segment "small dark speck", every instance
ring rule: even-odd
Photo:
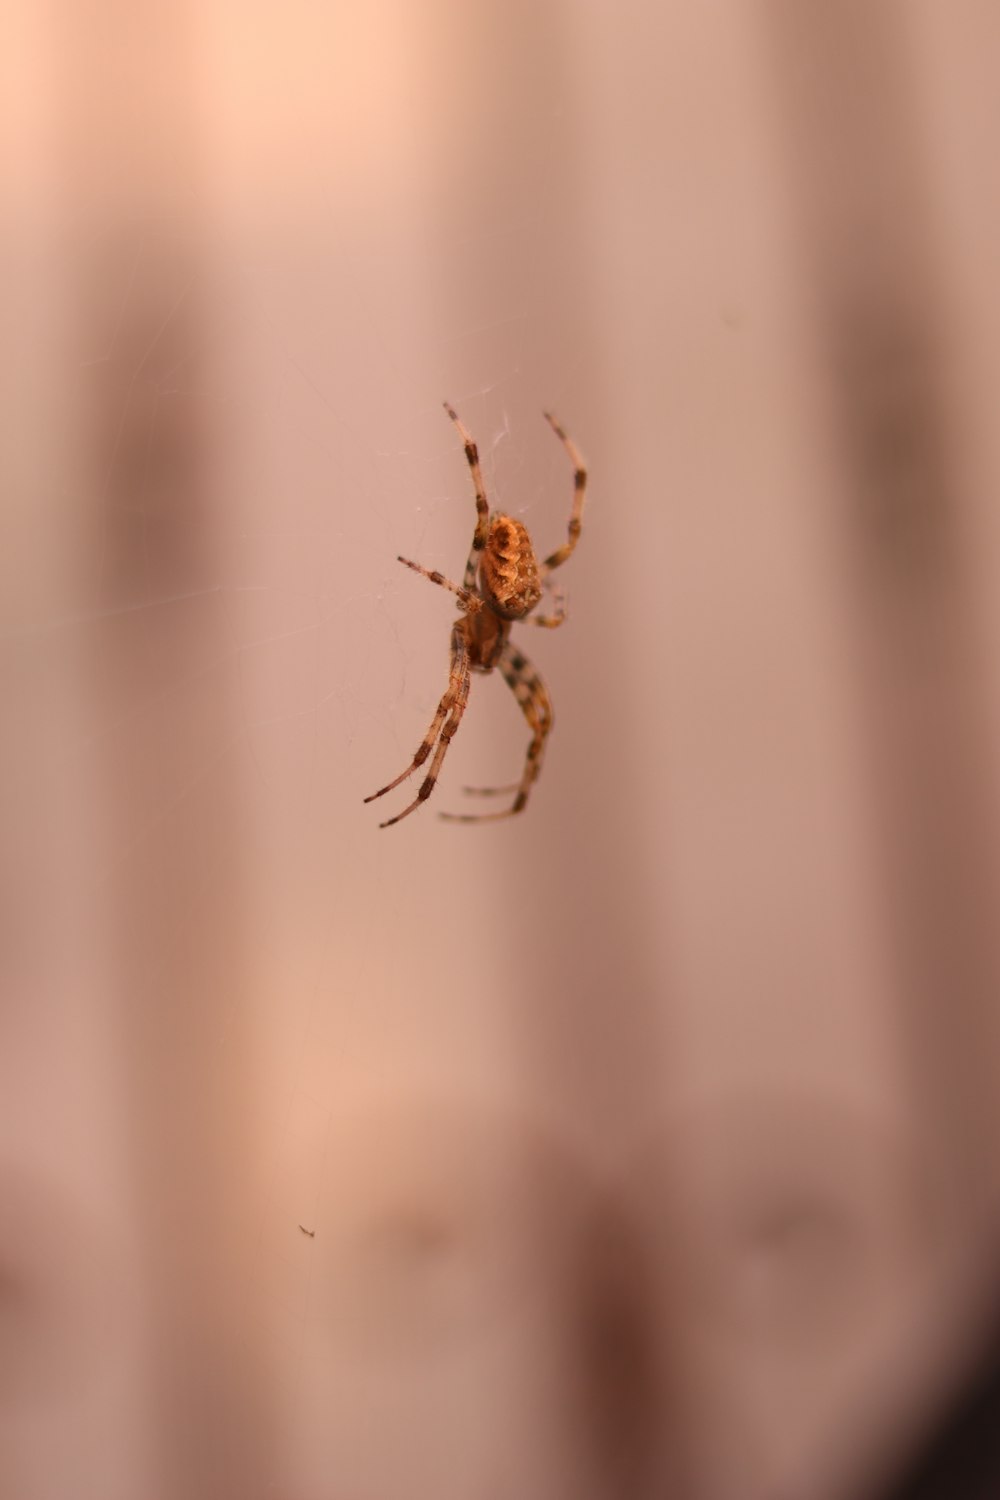
[[[301,1232],[311,1238],[315,1237],[316,1231],[308,1229],[300,1223],[298,1226]]]

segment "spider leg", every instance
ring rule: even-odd
[[[512,783],[503,786],[491,787],[483,787],[463,786],[461,789],[463,793],[468,795],[490,797],[513,793],[519,789],[519,783]],[[460,815],[441,813],[442,817],[453,819]]]
[[[476,496],[477,516],[475,531],[464,575],[464,587],[470,591],[474,586],[479,558],[486,544],[489,526],[489,508],[480,466],[477,445],[450,404],[445,402],[445,410],[455,425],[463,441],[465,455],[471,471]]]
[[[438,570],[430,570],[419,564],[400,555],[396,559],[433,583],[444,587],[457,595],[464,608],[470,613],[477,613],[484,607],[482,599],[466,587],[459,586],[446,578]]]
[[[564,590],[557,585],[552,588],[552,596],[553,614],[529,614],[520,622],[544,628],[557,628],[567,620],[566,596]],[[547,578],[542,587],[550,587],[549,582]]]
[[[467,703],[471,678],[470,672],[466,669],[447,718],[442,726],[440,738],[426,778],[420,787],[416,798],[397,815],[379,825],[382,829],[396,824],[416,809],[431,795],[449,745],[461,722]]]
[[[544,413],[546,419],[563,444],[574,468],[574,498],[568,528],[568,540],[541,564],[540,572],[543,577],[566,561],[575,548],[582,529],[582,515],[587,477],[587,472],[580,454],[562,427],[550,413]]]
[[[379,826],[386,827],[399,821],[429,796],[435,783],[448,745],[457,729],[466,706],[471,678],[466,640],[459,621],[452,630],[451,663],[448,688],[440,701],[430,726],[410,764],[399,776],[375,793],[363,800],[367,803],[377,799],[396,787],[424,763],[437,741],[437,747],[428,774],[421,786],[416,799],[399,814]]]
[[[397,787],[422,765],[439,736],[445,718],[451,709],[454,699],[454,689],[449,685],[439,704],[431,724],[412,761],[400,775],[375,793],[363,799],[366,804],[379,798]]]
[[[494,795],[512,791],[517,792],[513,804],[501,812],[482,814],[455,814],[444,812],[438,815],[450,821],[471,822],[495,820],[512,816],[522,811],[527,802],[530,789],[540,772],[547,739],[553,724],[551,702],[542,680],[526,657],[517,649],[506,645],[497,664],[512,691],[532,731],[521,780],[515,786],[496,788],[463,788],[468,792],[480,795]]]

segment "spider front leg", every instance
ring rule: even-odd
[[[488,796],[516,792],[513,804],[500,812],[483,814],[455,814],[443,812],[438,815],[450,821],[473,822],[503,819],[521,812],[526,805],[531,787],[540,774],[546,743],[554,722],[550,698],[543,682],[523,653],[507,644],[497,664],[520,706],[532,733],[520,782],[511,786],[492,788],[463,788],[468,793]]]
[[[451,663],[448,688],[442,697],[430,726],[408,767],[395,779],[375,793],[363,800],[367,803],[377,799],[395,788],[423,764],[437,741],[437,746],[427,774],[419,789],[417,796],[402,812],[379,825],[383,828],[394,825],[413,811],[431,795],[449,744],[461,721],[467,703],[471,678],[463,619],[453,626],[451,648]]]

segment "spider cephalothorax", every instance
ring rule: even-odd
[[[388,827],[414,811],[433,791],[445,754],[465,711],[473,669],[484,673],[498,667],[516,697],[532,733],[520,782],[509,787],[465,789],[487,795],[515,792],[513,804],[501,812],[485,814],[440,814],[455,821],[473,822],[508,817],[522,810],[540,770],[545,744],[553,722],[551,704],[544,684],[524,655],[509,644],[511,625],[518,621],[549,628],[558,627],[567,616],[558,596],[552,614],[532,615],[552,572],[570,556],[579,538],[587,472],[573,443],[551,415],[544,415],[565,448],[574,467],[574,498],[566,542],[539,565],[526,526],[503,514],[490,515],[476,445],[450,405],[444,405],[462,438],[475,489],[478,518],[461,587],[438,573],[400,556],[400,562],[457,595],[464,611],[452,625],[450,681],[429,728],[410,765],[398,777],[364,801],[372,801],[395,788],[425,762],[433,749],[430,767],[415,799],[399,814],[379,826]]]

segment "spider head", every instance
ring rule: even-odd
[[[539,602],[541,591],[538,565],[527,529],[521,522],[504,515],[495,515],[490,522],[489,530],[479,569],[480,592],[490,608],[503,619],[516,620],[524,617]]]

